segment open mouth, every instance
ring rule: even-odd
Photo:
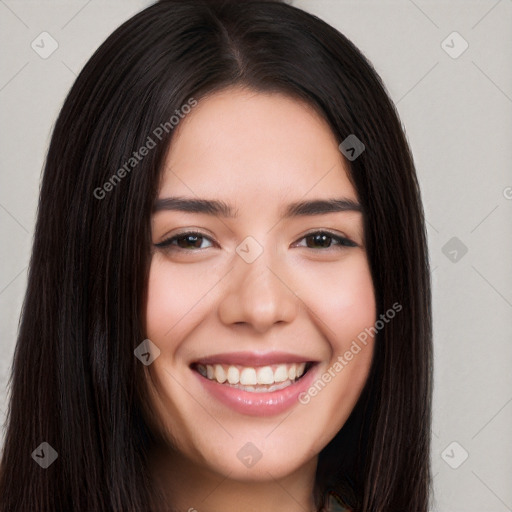
[[[205,378],[216,383],[245,391],[260,393],[271,392],[283,389],[293,384],[303,378],[313,366],[318,363],[311,361],[306,361],[299,363],[288,363],[259,366],[247,366],[224,364],[209,364],[193,363],[190,365],[191,369],[197,372]]]

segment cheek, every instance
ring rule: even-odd
[[[351,255],[344,260],[331,265],[318,265],[312,268],[304,285],[303,293],[305,303],[310,307],[320,321],[320,326],[335,352],[345,351],[351,340],[367,327],[373,325],[376,319],[376,310],[375,297],[372,279],[366,257],[362,251]]]
[[[318,377],[301,400],[314,411],[315,419],[321,424],[325,425],[322,438],[318,440],[317,450],[323,449],[326,440],[332,439],[347,420],[356,404],[368,377],[374,350],[372,339],[364,330],[375,325],[376,317],[376,307],[374,290],[370,272],[365,254],[356,254],[336,264],[337,268],[318,268],[308,281],[312,284],[305,290],[308,306],[314,313],[317,323],[329,345],[331,353],[329,360],[323,363]],[[364,338],[364,342],[359,341]]]
[[[201,309],[198,305],[211,284],[212,276],[202,275],[195,265],[185,265],[180,268],[173,268],[161,255],[155,254],[151,263],[148,284],[148,294],[146,308],[146,314],[147,338],[163,341],[175,339],[179,339],[184,333],[185,324],[193,323],[195,317]],[[186,322],[182,321],[186,318]]]
[[[365,253],[361,252],[353,252],[345,259],[332,266],[317,266],[314,275],[310,275],[308,280],[310,284],[304,292],[307,299],[306,303],[317,319],[317,326],[322,332],[329,345],[330,357],[323,369],[329,382],[329,391],[322,394],[323,398],[318,401],[327,411],[343,397],[345,407],[338,408],[345,416],[354,405],[367,379],[373,355],[373,338],[368,335],[368,328],[374,327],[376,319],[376,303],[372,278]]]

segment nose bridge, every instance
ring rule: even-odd
[[[298,299],[290,288],[284,273],[284,266],[278,258],[278,253],[269,246],[263,247],[248,237],[237,249],[237,254],[234,260],[234,268],[231,274],[231,281],[222,298],[219,307],[219,314],[221,319],[225,324],[244,323],[252,325],[255,330],[262,332],[278,322],[291,322],[296,315],[298,304]]]

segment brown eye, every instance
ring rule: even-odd
[[[207,247],[201,247],[204,240],[212,241],[210,239],[201,233],[197,232],[188,232],[186,233],[182,233],[173,237],[167,239],[162,242],[155,244],[156,247],[163,248],[176,248],[184,250],[192,249],[193,250],[199,250],[209,248]]]
[[[354,247],[358,245],[348,238],[333,234],[333,233],[321,231],[311,233],[302,238],[307,241],[306,246],[313,249],[330,249],[334,240],[337,246],[346,247]]]

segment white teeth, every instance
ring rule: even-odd
[[[230,384],[237,384],[239,381],[239,376],[240,374],[239,369],[233,366],[229,366],[227,374],[227,379]]]
[[[259,368],[257,372],[257,380],[258,384],[273,384],[274,382],[274,372],[273,372],[271,367],[269,366],[264,366],[266,367]]]
[[[240,384],[245,385],[254,385],[257,383],[256,372],[254,368],[244,368],[240,374],[240,381],[239,379]]]
[[[215,365],[214,376],[215,374],[215,379],[220,383],[224,383],[227,379],[226,373],[222,365]],[[210,366],[212,365],[206,365],[208,366],[206,367]]]
[[[270,366],[270,365],[256,368],[252,367],[240,367],[232,365],[225,365],[219,364],[209,365],[197,364],[197,371],[210,380],[215,380],[220,383],[235,385],[239,384],[241,388],[245,386],[265,385],[267,386],[277,384],[282,388],[281,383],[285,383],[290,384],[304,374],[306,362],[300,363],[282,364]],[[260,388],[268,391],[270,388]],[[276,389],[276,386],[271,387]]]
[[[274,381],[277,382],[283,382],[288,379],[288,371],[287,366],[283,364],[278,366],[274,374]]]

